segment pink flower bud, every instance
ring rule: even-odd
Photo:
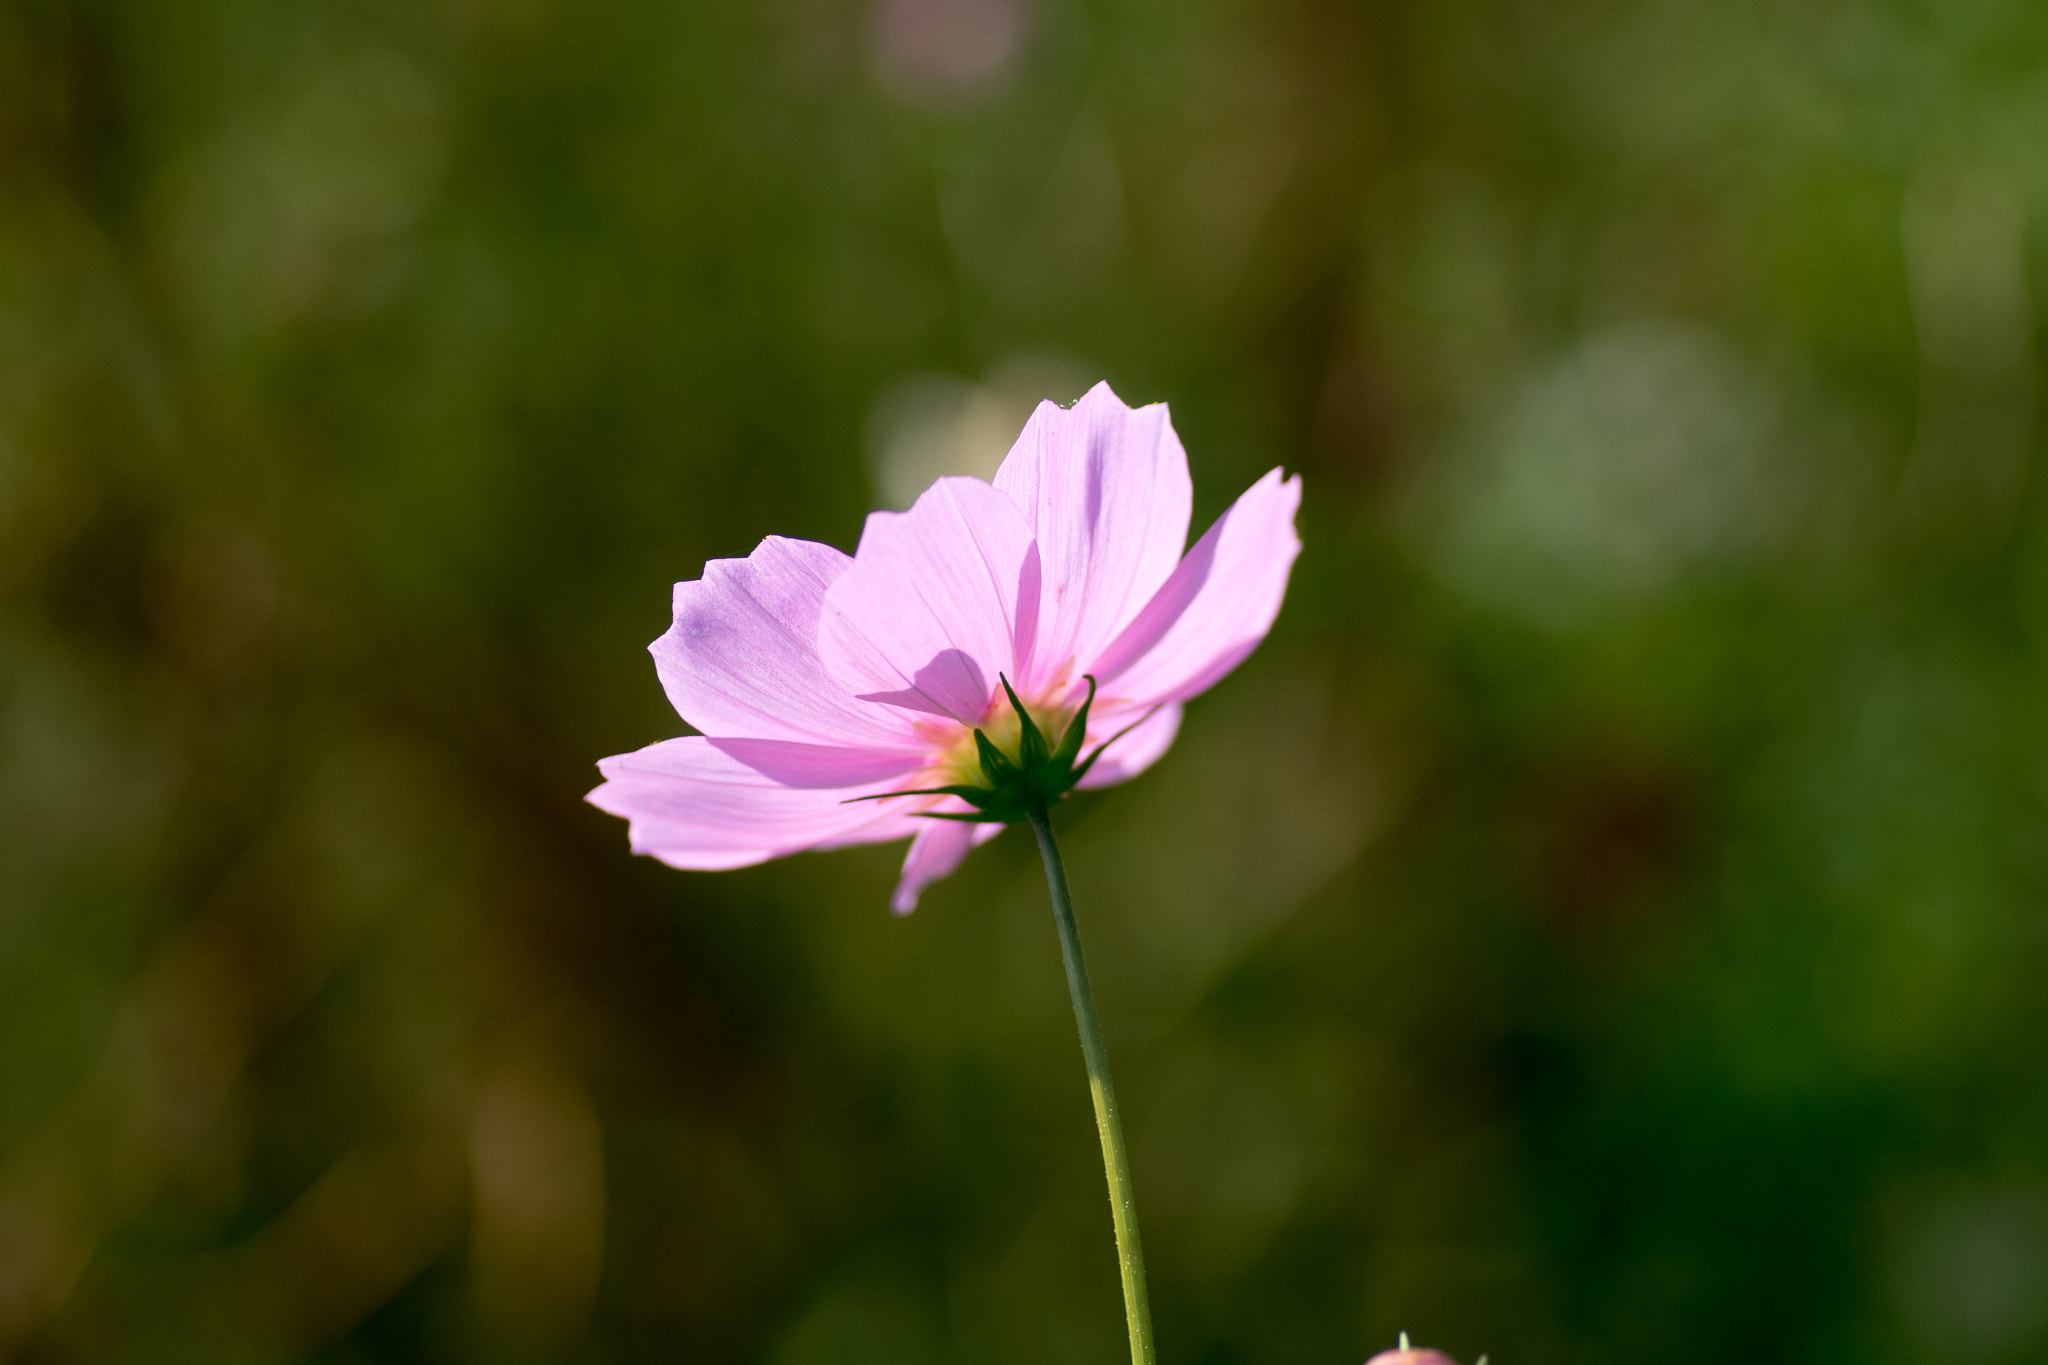
[[[1378,1353],[1369,1360],[1365,1365],[1457,1365],[1456,1361],[1445,1353],[1433,1349],[1411,1347],[1407,1334],[1402,1332],[1396,1348]],[[1485,1365],[1485,1358],[1481,1357],[1481,1365]]]

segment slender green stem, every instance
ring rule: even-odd
[[[1104,1155],[1121,1274],[1133,1365],[1155,1365],[1155,1351],[1130,1168],[1109,1069],[1107,1052],[1089,980],[1062,859],[1047,814],[1043,809],[1029,817],[1044,863]]]

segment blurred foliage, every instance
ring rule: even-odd
[[[947,468],[988,468],[1031,403],[1106,376],[1129,401],[1169,400],[1194,462],[1199,525],[1273,463],[1306,470],[1305,553],[1276,635],[1142,781],[1067,809],[1071,863],[1128,1112],[1166,1361],[1359,1361],[1399,1331],[1501,1364],[2048,1360],[2048,516],[2037,464],[2048,219],[2048,11],[2013,0],[1382,0],[786,0],[720,5],[677,0],[7,0],[0,28],[0,1353],[31,1362],[760,1361],[771,1365],[1118,1360],[1124,1340],[1094,1132],[1030,840],[1005,835],[902,922],[884,911],[898,849],[846,851],[711,877],[629,858],[621,825],[580,804],[598,758],[678,732],[641,647],[665,626],[669,584],[774,532],[853,544],[863,514]]]

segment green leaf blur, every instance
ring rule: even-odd
[[[1107,378],[1126,401],[1168,400],[1194,466],[1197,530],[1272,464],[1304,471],[1303,555],[1273,638],[1207,698],[1154,774],[1058,811],[1130,1132],[1164,1361],[1356,1363],[1397,1333],[1502,1364],[2041,1362],[2048,1346],[2048,517],[2039,468],[2048,229],[2048,10],[2007,0],[1560,1],[704,0],[12,0],[0,8],[0,1358],[47,1363],[760,1361],[763,1365],[1114,1365],[1125,1348],[1103,1178],[1052,925],[1028,832],[1008,831],[899,921],[885,907],[901,848],[843,851],[710,876],[628,857],[623,825],[581,804],[598,759],[681,732],[642,647],[666,626],[670,584],[775,532],[851,546],[870,507],[902,504],[933,475],[990,470],[1032,404]]]

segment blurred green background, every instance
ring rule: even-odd
[[[1006,834],[899,922],[884,909],[900,847],[811,855],[728,875],[679,874],[627,855],[624,825],[580,804],[598,759],[679,732],[642,647],[666,626],[669,585],[776,532],[853,545],[863,516],[949,469],[991,468],[1032,403],[1108,378],[1130,402],[1167,400],[1193,460],[1198,528],[1272,464],[1305,471],[1304,554],[1272,640],[1204,701],[1158,769],[1061,817],[1126,1107],[1167,1365],[1358,1362],[1398,1332],[1502,1364],[2048,1361],[2048,502],[2036,473],[2048,239],[2048,11],[2016,0],[760,0],[9,0],[0,7],[0,1356],[32,1362],[760,1362],[764,1365],[1112,1364],[1125,1350],[1102,1173],[1048,909],[1028,838]]]

